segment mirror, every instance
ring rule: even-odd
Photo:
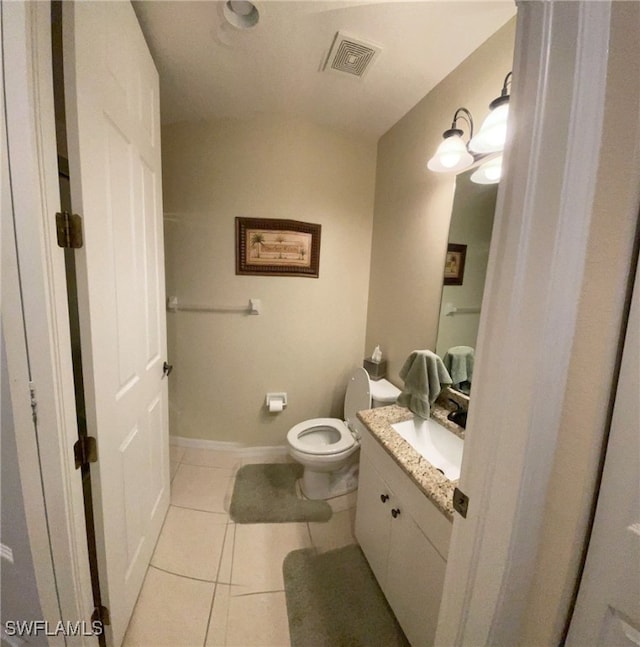
[[[472,380],[473,360],[476,343],[496,202],[498,184],[482,185],[471,182],[470,177],[475,169],[457,175],[449,235],[449,243],[445,267],[437,341],[436,352],[444,361],[454,382],[452,388],[469,395]]]

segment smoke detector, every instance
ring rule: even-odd
[[[237,29],[244,30],[254,28],[258,23],[260,18],[258,9],[253,3],[247,0],[227,0],[223,7],[223,14],[225,19],[229,24]]]
[[[330,51],[323,68],[324,71],[361,78],[365,75],[381,51],[381,48],[376,45],[354,38],[342,32],[337,32],[334,38]]]

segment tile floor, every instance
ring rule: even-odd
[[[244,463],[270,461],[241,460],[233,453],[171,446],[171,503],[124,641],[124,647],[252,647],[285,647],[290,644],[282,570],[283,559],[290,551],[313,546],[321,552],[356,542],[353,535],[356,493],[330,500],[334,512],[330,521],[324,523],[236,524],[229,518],[228,511],[236,471]]]

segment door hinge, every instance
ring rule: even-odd
[[[104,606],[95,607],[91,617],[92,622],[99,622],[103,625],[110,625],[110,614],[108,608]]]
[[[37,404],[35,383],[31,381],[29,383],[30,400],[30,404],[32,412],[32,417],[33,423],[37,425],[38,420],[37,413]]]
[[[466,518],[468,509],[469,502],[469,498],[466,494],[456,487],[453,494],[453,506],[454,510],[458,512],[463,518]]]
[[[78,215],[64,211],[56,214],[56,222],[57,242],[60,247],[65,248],[77,249],[83,246],[82,218]]]
[[[81,436],[74,445],[75,468],[77,469],[84,465],[91,463],[97,462],[98,456],[96,438],[89,436]]]

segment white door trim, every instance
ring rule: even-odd
[[[468,519],[455,518],[436,643],[445,646],[458,645],[519,644],[536,565],[559,432],[562,426],[569,371],[577,325],[589,239],[593,231],[594,195],[600,164],[608,151],[602,136],[607,88],[611,2],[521,2],[518,8],[510,130],[516,134],[506,155],[506,172],[501,182],[478,340],[479,354],[467,430],[460,488],[471,497]],[[613,362],[594,377],[604,389],[611,386]],[[621,298],[610,318],[612,331],[619,325],[625,302]],[[570,595],[559,601],[558,616],[567,618]],[[626,249],[616,250],[629,264],[633,245],[631,241]],[[588,516],[588,496],[584,497],[584,515]],[[557,644],[562,626],[554,628]]]
[[[640,463],[640,265],[636,273],[628,323],[625,336],[610,435],[608,439],[593,528],[589,541],[588,552],[566,643],[571,647],[581,647],[589,644],[608,645],[637,645],[637,633],[640,623],[638,604],[640,597],[640,540],[637,528],[640,517],[640,488],[637,483]]]
[[[55,132],[51,51],[50,2],[2,2],[3,32],[12,36],[3,39],[4,81],[9,158],[15,225],[15,241],[5,235],[13,229],[3,212],[3,299],[2,322],[7,342],[7,356],[22,487],[37,584],[44,616],[48,623],[86,621],[89,627],[93,607],[86,544],[81,477],[74,464],[73,445],[77,436],[63,250],[56,246],[55,213],[60,210]],[[29,376],[36,387],[38,432],[34,434],[29,394]],[[67,645],[95,645],[95,638],[78,636],[66,639]],[[64,644],[64,637],[50,637],[51,644]]]

